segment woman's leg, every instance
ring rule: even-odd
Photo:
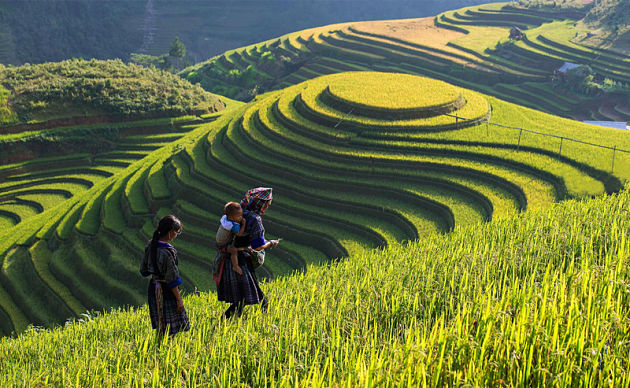
[[[240,316],[242,313],[244,306],[244,301],[239,301],[241,302],[232,303],[229,308],[225,311],[224,316],[227,320],[236,314],[236,316]]]

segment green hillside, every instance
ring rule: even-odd
[[[182,136],[197,125],[214,120],[213,113],[224,108],[225,103],[217,97],[171,74],[114,61],[95,61],[72,60],[38,65],[0,68],[0,86],[3,103],[1,115],[3,124],[12,123],[0,127],[0,227],[9,228],[49,209],[121,171],[134,162]]]
[[[16,339],[0,339],[0,385],[7,386],[260,386],[625,386],[629,385],[630,304],[627,287],[630,267],[630,194],[626,191],[619,195],[564,203],[484,225],[470,225],[445,236],[434,236],[404,246],[395,245],[383,250],[366,252],[326,267],[310,266],[307,272],[262,285],[271,302],[266,314],[250,306],[242,319],[227,321],[218,319],[224,307],[211,292],[184,297],[193,330],[157,347],[150,328],[147,307],[118,310],[102,316],[85,315],[78,321],[50,331],[31,330]],[[177,249],[187,244],[176,240]],[[270,207],[269,216],[277,212]]]
[[[175,140],[202,123],[212,121],[214,117],[181,116],[174,118],[135,121],[121,124],[106,124],[56,128],[48,130],[32,131],[0,136],[0,226],[4,229],[9,228],[57,205],[61,202],[93,186],[101,180],[122,171],[131,164]]]
[[[375,249],[429,237],[550,205],[554,202],[575,197],[590,197],[621,190],[630,177],[630,139],[624,131],[593,127],[514,105],[490,96],[440,81],[398,73],[352,72],[318,78],[261,96],[249,104],[230,102],[224,111],[183,127],[185,134],[133,138],[111,155],[94,159],[120,167],[92,180],[97,168],[86,171],[74,169],[61,158],[46,161],[54,180],[25,171],[21,177],[8,177],[0,182],[16,199],[0,203],[0,220],[10,228],[0,231],[0,311],[3,333],[21,332],[30,324],[49,327],[89,309],[144,304],[145,282],[137,274],[137,262],[158,218],[170,212],[184,221],[184,231],[177,243],[185,291],[208,290],[214,287],[210,277],[210,260],[213,255],[215,228],[225,202],[239,199],[248,188],[264,185],[275,188],[274,208],[264,217],[268,237],[285,239],[261,271],[262,277],[273,278],[336,258],[360,255]],[[63,195],[60,189],[73,193],[66,200],[43,204],[38,189],[42,184],[48,194]],[[409,86],[420,90],[419,97],[406,93]],[[88,181],[81,190],[68,187]],[[36,165],[34,160],[18,168]]]
[[[211,113],[223,108],[224,106],[218,98],[202,89],[168,73],[154,68],[146,68],[116,60],[105,61],[73,59],[61,62],[54,62],[37,65],[12,66],[6,67],[0,65],[0,97],[4,110],[0,120],[1,125],[29,124],[46,121],[72,118],[80,123],[82,118],[97,116],[106,116],[106,121],[115,121],[144,118]],[[0,134],[16,132],[15,128],[0,128]],[[18,130],[29,129],[18,126]]]
[[[627,45],[622,35],[604,41],[600,27],[583,22],[588,8],[561,7],[557,2],[537,2],[535,8],[531,2],[486,4],[445,12],[433,18],[343,23],[305,30],[253,45],[229,51],[210,60],[182,71],[180,75],[210,91],[245,101],[262,92],[280,89],[321,75],[356,70],[373,70],[423,75],[443,80],[515,103],[557,115],[582,120],[630,121],[630,70]],[[565,62],[589,66],[593,73],[591,78],[565,78],[554,73]],[[519,27],[524,32],[524,39],[509,39],[512,27]],[[601,16],[592,16],[599,21]]]

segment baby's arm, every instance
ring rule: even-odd
[[[246,225],[246,220],[247,219],[243,218],[240,223],[240,229],[236,235],[236,236],[240,236],[244,233]]]

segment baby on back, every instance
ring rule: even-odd
[[[234,271],[240,275],[243,274],[242,270],[238,264],[238,250],[232,244],[235,236],[239,236],[242,235],[245,229],[245,220],[243,217],[243,211],[240,204],[236,202],[229,202],[224,206],[225,214],[221,219],[219,227],[216,236],[216,243],[218,251],[216,259],[220,260],[225,252],[229,253]]]

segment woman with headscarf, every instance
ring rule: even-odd
[[[268,302],[259,285],[252,261],[255,251],[261,252],[265,249],[274,248],[279,244],[277,240],[267,241],[264,236],[265,231],[263,225],[261,216],[272,203],[272,189],[260,187],[248,191],[241,202],[241,206],[243,210],[243,217],[246,221],[243,235],[235,237],[234,247],[238,249],[238,263],[242,271],[242,275],[237,274],[232,267],[232,261],[223,259],[221,264],[222,269],[217,290],[218,299],[231,304],[224,314],[225,318],[229,318],[235,315],[240,315],[245,305],[261,304],[262,309],[266,309]]]

